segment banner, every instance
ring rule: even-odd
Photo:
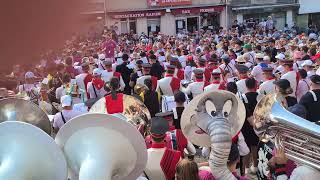
[[[164,7],[175,6],[186,5],[190,5],[192,4],[192,0],[147,0],[149,8],[150,7]]]
[[[166,13],[162,10],[158,10],[160,11],[140,11],[124,12],[115,12],[107,13],[112,16],[111,17],[115,19],[130,18],[135,18],[152,17],[158,17],[163,15]]]

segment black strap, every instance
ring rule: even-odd
[[[96,98],[98,98],[94,84],[92,84],[92,85]]]
[[[174,150],[178,150],[177,138],[175,132],[176,131],[172,132],[171,133],[171,137],[172,145]]]
[[[60,112],[62,119],[65,125],[66,121],[62,113],[63,112]]]
[[[104,66],[100,63],[100,65],[103,69],[104,70],[105,70]]]
[[[306,80],[302,80],[307,84],[308,88],[309,91],[310,89],[310,87]]]

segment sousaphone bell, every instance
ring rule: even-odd
[[[120,180],[133,180],[140,176],[146,166],[147,158],[147,154],[146,145],[142,136],[135,128],[127,122],[111,115],[92,113],[94,114],[86,114],[70,120],[61,128],[56,136],[55,141],[62,149],[68,162],[69,171],[71,180],[79,179],[80,180]]]
[[[4,99],[0,100],[0,123],[6,121],[21,121],[32,124],[33,125],[40,128],[48,134],[51,135],[52,129],[51,124],[48,117],[46,113],[35,104],[30,101],[22,99],[14,98],[6,98],[8,99]]]

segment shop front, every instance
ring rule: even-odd
[[[176,33],[181,32],[188,32],[192,33],[199,30],[199,29],[210,30],[215,30],[219,28],[220,26],[220,15],[223,10],[224,10],[224,6],[208,6],[206,7],[200,7],[184,8],[180,8],[174,9],[173,8],[172,13],[175,17],[175,27],[176,27],[175,31]]]

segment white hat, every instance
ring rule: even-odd
[[[306,66],[313,66],[313,62],[310,60],[305,60],[304,63],[303,62],[301,66],[303,67]]]
[[[264,57],[264,54],[260,53],[257,53],[255,57],[261,59],[265,58]]]
[[[100,69],[99,68],[95,68],[93,71],[93,76],[100,76],[102,73]]]
[[[60,102],[61,100],[61,105],[62,107],[71,106],[72,104],[72,100],[71,96],[67,95],[63,95],[65,96],[62,96]]]
[[[105,58],[105,54],[99,54],[98,58],[100,59],[98,60],[104,60]]]
[[[284,60],[285,59],[285,55],[281,53],[277,55],[276,54],[275,58],[280,60]]]
[[[29,73],[28,71],[25,75],[25,78],[34,78],[35,77],[34,73],[29,71]]]
[[[44,84],[48,85],[47,84],[49,83],[49,79],[48,78],[44,78],[41,83]]]
[[[264,56],[263,59],[265,61],[270,61],[271,60],[269,56]]]

